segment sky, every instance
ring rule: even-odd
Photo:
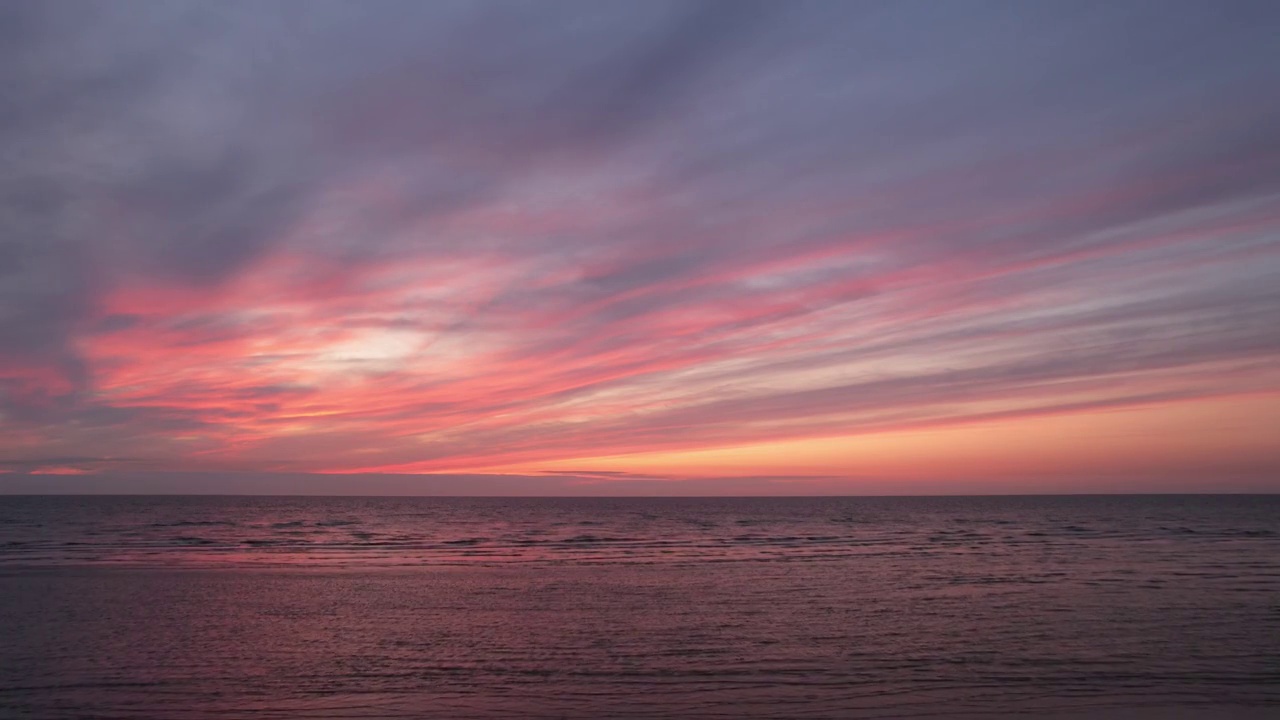
[[[752,494],[1280,491],[1280,3],[1238,1],[646,2],[336,2],[0,1],[0,492],[91,491],[516,494]]]

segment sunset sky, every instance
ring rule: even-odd
[[[121,2],[0,2],[0,492],[54,489],[272,492],[649,493],[1280,491],[1280,2],[939,2]]]

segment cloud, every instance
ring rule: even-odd
[[[1280,167],[1280,55],[1269,33],[1277,11],[1267,3],[982,4],[681,2],[423,3],[313,2],[303,14],[292,3],[7,3],[0,21],[0,226],[0,422],[15,440],[0,444],[0,457],[108,457],[110,449],[167,466],[324,470],[402,467],[441,470],[754,440],[1252,392],[1273,388],[1276,333]]]

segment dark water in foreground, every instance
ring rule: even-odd
[[[0,498],[0,718],[207,718],[999,718],[1280,718],[1280,497],[1198,497],[698,499]]]

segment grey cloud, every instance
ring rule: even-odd
[[[183,103],[207,99],[232,105],[244,101],[231,90],[220,60],[194,59],[200,52],[216,48],[224,37],[199,37],[181,14],[159,4],[140,14],[106,4],[23,3],[6,7],[23,31],[3,71],[0,152],[6,162],[0,176],[0,254],[13,261],[0,269],[0,355],[36,366],[53,367],[73,390],[57,399],[72,402],[91,380],[69,339],[84,325],[93,326],[98,294],[121,275],[140,270],[187,280],[215,280],[235,270],[266,239],[268,214],[259,213],[259,179],[237,170],[235,149],[260,129],[217,122],[214,106],[182,108]],[[30,400],[10,391],[3,400],[7,414],[19,416],[32,408]],[[204,77],[183,70],[207,70]]]
[[[191,431],[204,429],[210,426],[202,412],[196,410],[159,404],[118,407],[100,403],[90,403],[76,411],[76,417],[81,427],[90,429],[117,428],[144,435],[157,430],[180,431]],[[76,430],[69,430],[70,436],[74,436]]]
[[[212,285],[231,276],[286,235],[296,217],[329,183],[372,166],[416,157],[412,214],[439,214],[475,203],[504,181],[512,159],[593,137],[616,137],[662,107],[753,10],[752,3],[655,4],[645,7],[566,2],[549,6],[389,3],[314,3],[304,12],[290,3],[60,3],[6,3],[7,41],[0,97],[0,258],[0,353],[52,364],[78,389],[90,382],[68,338],[95,315],[95,300],[104,287],[140,276]],[[356,237],[340,241],[348,259],[396,213],[388,207],[372,225],[347,227]],[[342,126],[342,109],[362,107],[362,96],[389,77],[396,81],[381,98],[392,105],[370,108]],[[23,401],[8,392],[8,406]]]
[[[22,459],[0,460],[0,468],[14,469],[23,471],[62,466],[85,466],[94,467],[137,462],[138,458],[127,458],[84,456],[48,456]]]
[[[370,474],[320,475],[284,472],[270,473],[222,472],[189,473],[151,471],[123,473],[109,469],[101,474],[78,476],[44,476],[21,474],[0,474],[0,494],[187,494],[413,496],[509,497],[514,496],[581,496],[618,497],[657,495],[661,496],[750,495],[823,494],[844,494],[847,490],[824,483],[835,478],[769,476],[705,479],[671,479],[636,477],[607,482],[593,482],[585,475],[573,473],[541,475],[448,474],[417,475]],[[874,494],[893,493],[893,484],[873,480]]]
[[[318,388],[299,384],[277,384],[256,386],[239,390],[235,394],[236,398],[253,399],[267,399],[285,396],[295,396],[308,395],[317,392]]]
[[[108,334],[122,331],[130,329],[138,325],[141,320],[140,316],[131,314],[113,314],[99,318],[89,327],[88,331],[94,333]]]

